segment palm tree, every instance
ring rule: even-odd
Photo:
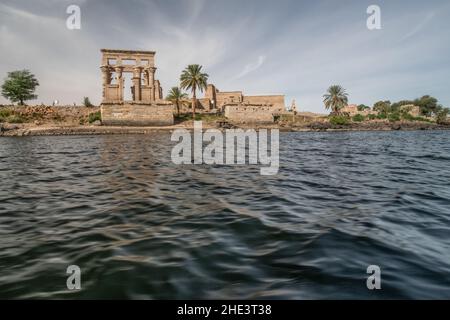
[[[180,85],[182,89],[186,89],[191,90],[193,94],[192,100],[193,116],[194,121],[195,119],[195,109],[197,104],[196,93],[197,88],[201,91],[206,90],[208,77],[208,74],[201,72],[202,66],[195,64],[192,65],[188,65],[183,71],[180,78]]]
[[[170,101],[174,104],[175,104],[177,111],[177,116],[181,115],[180,114],[180,103],[184,103],[183,102],[182,100],[187,98],[188,96],[187,94],[182,92],[179,87],[172,87],[167,96],[166,99]]]
[[[340,110],[348,104],[348,94],[346,93],[344,88],[339,85],[333,85],[328,88],[327,93],[323,96],[324,98],[324,103],[327,110],[331,109],[333,114],[339,114]]]

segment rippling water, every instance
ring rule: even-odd
[[[277,176],[260,176],[258,166],[235,167],[174,165],[170,161],[170,134],[0,138],[0,298],[162,298],[175,299],[198,298],[306,299],[315,298],[450,298],[450,132],[354,132],[350,133],[280,133],[280,170]],[[66,267],[73,264],[81,266],[82,291],[69,292],[66,287]],[[367,265],[380,265],[382,290],[370,291],[366,288]]]

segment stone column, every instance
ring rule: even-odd
[[[153,103],[156,99],[155,98],[155,76],[156,68],[154,67],[150,67],[149,70],[149,86],[151,86],[150,93],[151,91],[151,95],[150,98]]]
[[[134,87],[135,101],[141,101],[141,77],[142,67],[136,66],[138,67],[134,67],[134,71],[133,82]]]
[[[114,69],[116,73],[118,81],[119,88],[118,89],[118,100],[123,101],[124,93],[123,94],[124,89],[123,72],[123,67],[121,66],[116,66]]]
[[[146,86],[150,86],[149,77],[150,77],[149,74],[150,73],[149,68],[145,68],[144,71],[143,75],[144,77],[144,85]]]
[[[157,80],[154,82],[155,86],[155,91],[154,89],[155,93],[156,99],[157,100],[161,99],[161,91],[160,84],[158,80]]]
[[[106,100],[106,94],[107,86],[110,84],[111,80],[111,72],[109,66],[105,65],[104,65],[100,67],[102,72],[103,86],[102,97],[103,95],[103,100]]]
[[[109,85],[111,80],[111,76],[110,67],[106,65],[102,66],[101,67],[103,79],[103,84],[104,86]]]

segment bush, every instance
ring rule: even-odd
[[[352,121],[355,122],[361,122],[365,120],[365,116],[360,114],[355,114],[357,115],[353,116]]]
[[[377,115],[373,114],[369,114],[368,117],[369,120],[375,120],[377,117]]]
[[[98,120],[101,121],[101,113],[100,111],[96,111],[98,112],[90,113],[88,119],[89,123],[92,123]]]
[[[329,118],[330,123],[333,125],[348,125],[349,123],[349,118],[345,116],[339,115],[334,115]]]
[[[415,121],[426,122],[432,122],[428,119],[423,117],[418,116],[420,117],[413,117],[414,122]]]
[[[446,108],[442,108],[444,109],[439,110],[436,115],[436,123],[439,124],[447,124],[448,118],[449,112],[450,114],[450,109]]]
[[[0,109],[0,121],[5,121],[12,113],[10,109]]]
[[[9,123],[23,123],[24,121],[24,120],[21,116],[17,115],[12,115],[5,119]]]
[[[380,120],[384,119],[387,119],[387,114],[385,113],[380,113],[375,117],[378,119],[382,119]]]
[[[25,122],[26,119],[22,116],[19,114],[14,112],[10,109],[0,109],[0,122],[17,123],[21,123]]]
[[[415,117],[410,114],[410,113],[405,112],[403,113],[402,114],[402,118],[405,120],[410,121],[414,121],[416,120]]]
[[[391,122],[393,122],[400,121],[400,117],[399,113],[390,113],[388,116],[388,120]]]

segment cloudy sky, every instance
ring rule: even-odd
[[[126,1],[100,0],[0,0],[0,78],[4,78],[9,70],[30,69],[40,81],[36,103],[51,103],[55,98],[66,104],[81,103],[83,97],[88,96],[94,104],[101,101],[100,48],[156,50],[157,75],[165,90],[177,85],[181,70],[187,65],[193,63],[201,64],[210,76],[209,80],[222,90],[243,90],[245,94],[285,94],[288,105],[294,97],[300,110],[323,112],[322,96],[329,85],[340,84],[348,91],[351,103],[372,105],[375,101],[410,99],[426,94],[436,96],[443,105],[450,106],[450,1],[381,0],[325,0],[321,1],[281,0],[276,1],[254,0],[130,0]],[[66,29],[67,8],[71,3],[81,7],[81,30]],[[382,30],[368,30],[366,25],[368,5],[380,5]],[[7,103],[2,96],[0,103]]]

